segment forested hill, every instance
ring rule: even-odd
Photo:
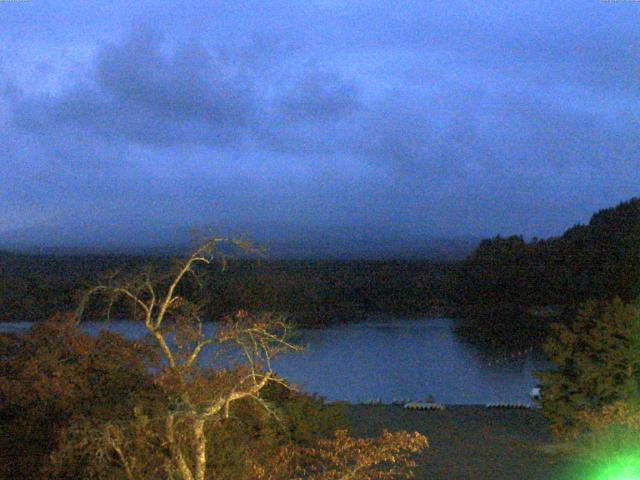
[[[218,263],[201,279],[206,286],[200,293],[208,303],[210,317],[215,318],[241,308],[253,311],[272,311],[289,315],[307,324],[321,324],[362,318],[371,313],[407,314],[416,315],[449,305],[451,271],[456,264],[426,261],[380,261],[260,260],[240,258],[229,262],[223,274]],[[95,283],[104,272],[116,270],[137,273],[145,264],[152,264],[158,272],[166,271],[174,263],[174,259],[167,257],[88,255],[84,256],[18,255],[0,251],[0,321],[40,320],[59,312],[76,308],[78,290]]]
[[[612,208],[605,209],[594,214],[588,225],[576,225],[559,237],[525,242],[521,236],[499,237],[483,240],[478,247],[462,264],[456,283],[460,304],[470,306],[513,304],[522,306],[539,305],[574,305],[589,298],[608,299],[617,295],[628,301],[636,298],[640,292],[640,198],[633,198]]]

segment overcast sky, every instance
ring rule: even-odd
[[[491,1],[414,1],[304,0],[108,1],[0,1],[0,239],[17,231],[40,232],[52,246],[101,236],[124,242],[140,233],[156,238],[168,230],[210,225],[221,233],[243,233],[258,238],[352,232],[364,239],[378,231],[392,238],[509,235],[548,237],[589,218],[591,213],[640,193],[640,3],[581,0]]]

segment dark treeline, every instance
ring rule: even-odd
[[[604,209],[594,214],[587,225],[577,225],[567,230],[562,236],[527,242],[521,236],[499,237],[483,240],[478,247],[459,267],[455,284],[455,302],[475,322],[475,326],[498,338],[544,336],[551,321],[572,319],[578,305],[588,300],[608,301],[617,296],[629,303],[638,297],[640,282],[640,198],[634,198],[613,208]]]
[[[253,311],[268,310],[293,315],[296,320],[308,325],[347,320],[359,319],[371,313],[383,313],[413,315],[423,314],[450,305],[450,285],[452,264],[417,261],[282,261],[259,262],[244,260],[231,263],[225,275],[211,275],[211,298],[214,311],[227,312],[239,306]]]
[[[243,258],[229,261],[223,272],[219,264],[211,266],[211,270],[203,273],[200,279],[208,302],[207,317],[215,319],[240,309],[283,313],[306,325],[320,325],[337,321],[358,320],[372,313],[419,315],[450,305],[452,270],[454,264],[425,261],[342,261],[258,260]],[[38,320],[72,308],[77,304],[79,290],[92,284],[106,272],[116,270],[135,271],[149,264],[160,270],[171,265],[171,259],[163,257],[119,256],[36,256],[1,253],[2,271],[0,278],[0,321]],[[187,284],[186,288],[196,288],[195,283]]]
[[[91,285],[105,272],[120,269],[133,270],[153,261],[167,262],[163,259],[138,256],[84,255],[75,256],[39,255],[28,255],[0,252],[0,321],[35,321],[45,319],[57,313],[76,308],[79,291]]]
[[[482,241],[476,250],[466,259],[460,271],[459,284],[460,299],[466,304],[498,304],[513,303],[525,305],[574,304],[590,299],[610,299],[617,295],[628,301],[637,298],[640,277],[640,199],[634,198],[615,207],[599,211],[591,219],[588,225],[576,225],[559,237],[525,242],[521,236],[501,237]]]
[[[399,261],[262,260],[243,258],[232,259],[223,273],[217,264],[202,276],[209,318],[216,319],[239,309],[283,313],[306,325],[321,325],[337,321],[359,320],[373,313],[424,315],[436,310],[460,314],[471,320],[467,333],[470,339],[487,338],[494,344],[509,344],[516,347],[543,339],[549,324],[563,317],[572,319],[578,305],[587,300],[609,300],[617,296],[628,302],[638,297],[640,282],[640,199],[634,199],[596,213],[587,225],[576,225],[560,236],[542,240],[525,241],[522,236],[500,237],[484,240],[463,262]],[[94,283],[106,271],[118,269],[136,271],[149,263],[160,269],[171,266],[170,258],[117,255],[19,255],[0,252],[0,321],[38,320],[75,307],[79,290]]]

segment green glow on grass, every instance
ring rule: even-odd
[[[590,478],[585,478],[585,480],[640,480],[640,452],[634,454],[620,455],[613,458],[609,461],[605,461],[600,465],[596,466],[594,470],[594,476]]]

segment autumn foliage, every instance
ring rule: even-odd
[[[146,367],[153,359],[153,352],[146,345],[125,341],[121,336],[105,331],[94,337],[81,331],[69,322],[69,318],[61,315],[46,322],[38,323],[26,334],[0,334],[0,419],[2,430],[0,438],[0,472],[3,478],[37,478],[50,453],[55,449],[61,434],[67,427],[83,418],[92,418],[96,421],[125,415],[141,392],[150,391],[153,386]]]
[[[319,480],[335,480],[347,478],[356,478],[362,480],[375,480],[389,478],[404,478],[411,477],[412,469],[416,465],[412,458],[413,454],[418,453],[428,446],[427,438],[417,432],[411,434],[407,432],[394,432],[384,431],[380,437],[369,439],[353,438],[349,436],[346,430],[338,430],[333,438],[320,440],[317,447],[308,448],[303,451],[303,465],[300,469],[300,479]]]
[[[212,251],[221,239],[213,238],[202,244],[191,256],[177,263],[174,272],[156,276],[148,269],[135,276],[114,273],[86,292],[75,315],[36,325],[29,333],[0,336],[0,408],[3,478],[93,479],[252,480],[315,480],[408,478],[411,473],[413,455],[427,447],[427,439],[418,433],[386,432],[378,438],[358,439],[349,436],[337,407],[325,405],[322,400],[296,391],[272,370],[272,358],[282,352],[300,349],[291,339],[290,326],[283,318],[265,313],[254,316],[243,310],[225,318],[211,337],[203,333],[200,302],[184,297],[180,286],[187,278],[197,281],[198,265],[212,263]],[[131,317],[146,327],[147,337],[135,343],[110,332],[90,336],[76,328],[84,310],[98,296],[109,309],[118,302],[131,304]],[[236,361],[204,366],[198,361],[204,348],[215,348],[217,354],[232,352]]]
[[[296,445],[289,445],[281,449],[277,455],[262,463],[253,462],[251,466],[253,477],[257,480],[344,480],[350,479],[367,480],[376,480],[406,478],[413,478],[412,468],[416,466],[412,456],[428,447],[428,441],[426,437],[417,432],[390,432],[385,430],[381,436],[373,438],[352,438],[346,429],[337,429],[332,437],[319,439],[315,446],[302,448]]]

